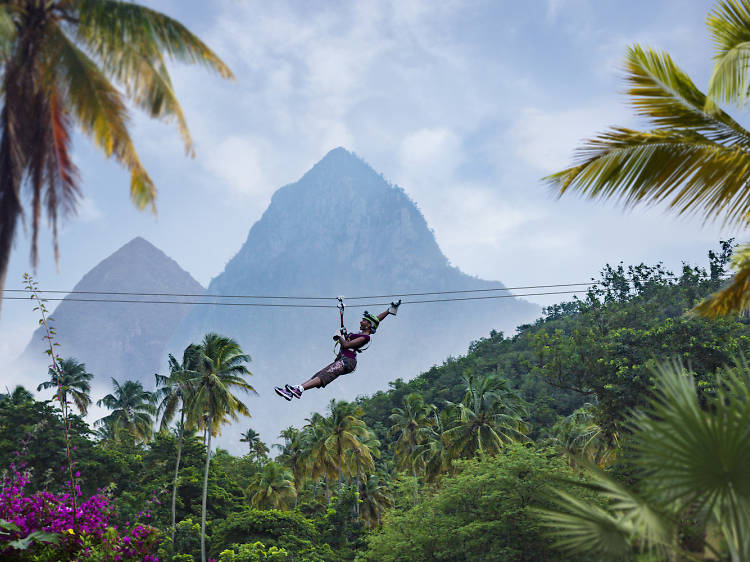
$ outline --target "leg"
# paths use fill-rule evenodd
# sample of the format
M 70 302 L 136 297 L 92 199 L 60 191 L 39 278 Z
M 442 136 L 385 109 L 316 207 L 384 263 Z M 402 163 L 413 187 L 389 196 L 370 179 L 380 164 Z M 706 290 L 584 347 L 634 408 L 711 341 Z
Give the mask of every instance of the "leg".
M 313 377 L 302 383 L 301 385 L 304 390 L 308 390 L 312 388 L 318 388 L 322 386 L 320 378 L 314 375 Z
M 346 358 L 342 358 L 335 361 L 322 369 L 301 385 L 304 390 L 315 388 L 321 388 L 326 386 L 340 376 L 352 372 L 356 365 L 356 361 Z

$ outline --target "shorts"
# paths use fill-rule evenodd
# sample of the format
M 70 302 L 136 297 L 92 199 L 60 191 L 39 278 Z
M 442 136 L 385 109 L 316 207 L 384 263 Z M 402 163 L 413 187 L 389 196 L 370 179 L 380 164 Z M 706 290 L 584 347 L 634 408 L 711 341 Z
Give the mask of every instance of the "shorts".
M 341 357 L 336 360 L 316 373 L 313 377 L 318 377 L 321 382 L 321 387 L 324 387 L 340 376 L 354 371 L 356 367 L 356 360 L 348 357 Z

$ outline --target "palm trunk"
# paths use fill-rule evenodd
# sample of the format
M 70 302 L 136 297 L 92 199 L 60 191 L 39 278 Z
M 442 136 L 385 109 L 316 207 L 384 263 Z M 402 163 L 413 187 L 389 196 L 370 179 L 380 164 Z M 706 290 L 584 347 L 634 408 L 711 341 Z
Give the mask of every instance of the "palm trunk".
M 171 532 L 172 542 L 174 545 L 174 540 L 176 528 L 176 503 L 177 485 L 181 455 L 183 436 L 184 413 L 184 409 L 181 409 L 181 414 L 179 434 L 177 456 L 175 468 L 173 488 L 171 508 Z
M 209 471 L 211 436 L 212 412 L 209 407 L 207 426 L 207 439 L 206 460 L 205 464 L 204 477 L 202 501 L 201 530 L 201 550 L 202 562 L 206 562 L 205 532 L 206 516 L 207 494 L 208 475 Z
M 359 506 L 359 502 L 360 480 L 359 476 L 360 474 L 360 465 L 359 456 L 356 459 L 356 488 L 357 494 L 355 497 L 355 510 L 357 518 L 359 518 L 360 511 Z
M 339 502 L 341 501 L 340 490 L 342 475 L 341 463 L 342 459 L 342 453 L 339 445 L 338 450 L 338 471 L 337 490 L 337 494 Z
M 415 492 L 414 505 L 416 506 L 418 503 L 418 482 L 416 470 L 414 460 L 414 446 L 413 443 L 410 447 L 410 457 L 412 460 L 412 466 L 413 474 L 415 481 Z

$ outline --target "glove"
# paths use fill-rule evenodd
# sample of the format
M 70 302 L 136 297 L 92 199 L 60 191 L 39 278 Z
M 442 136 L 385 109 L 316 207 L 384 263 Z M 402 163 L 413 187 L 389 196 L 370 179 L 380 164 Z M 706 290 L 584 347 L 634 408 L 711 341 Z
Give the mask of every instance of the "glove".
M 333 339 L 334 341 L 338 341 L 342 336 L 342 334 L 338 331 L 333 334 Z
M 399 299 L 398 302 L 391 302 L 391 303 L 388 309 L 388 313 L 394 315 L 398 314 L 397 313 L 398 307 L 399 307 L 401 303 L 401 299 Z

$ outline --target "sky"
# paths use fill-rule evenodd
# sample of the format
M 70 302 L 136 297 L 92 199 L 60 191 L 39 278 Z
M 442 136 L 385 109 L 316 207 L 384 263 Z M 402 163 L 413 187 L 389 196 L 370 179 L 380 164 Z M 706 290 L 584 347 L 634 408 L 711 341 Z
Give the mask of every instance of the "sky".
M 237 251 L 279 187 L 296 181 L 331 149 L 340 146 L 355 152 L 389 181 L 402 187 L 419 206 L 447 258 L 464 272 L 511 286 L 582 282 L 596 276 L 605 263 L 663 263 L 677 269 L 683 261 L 706 266 L 706 252 L 731 235 L 745 240 L 745 232 L 731 232 L 688 218 L 677 218 L 659 209 L 624 210 L 614 205 L 567 196 L 560 200 L 540 178 L 567 166 L 578 143 L 613 125 L 641 127 L 627 103 L 622 67 L 626 46 L 636 43 L 666 50 L 703 90 L 711 72 L 712 43 L 704 21 L 713 3 L 699 0 L 615 0 L 361 1 L 148 0 L 143 3 L 181 21 L 206 42 L 232 69 L 237 80 L 227 81 L 201 67 L 171 64 L 172 79 L 195 142 L 196 158 L 187 157 L 175 124 L 155 122 L 133 110 L 131 131 L 140 156 L 158 188 L 157 212 L 139 211 L 129 202 L 127 174 L 78 134 L 74 138 L 74 159 L 81 171 L 82 198 L 77 216 L 65 221 L 60 233 L 61 260 L 55 265 L 49 231 L 40 236 L 40 263 L 35 276 L 42 289 L 70 290 L 90 268 L 138 235 L 151 241 L 206 286 Z M 22 352 L 38 322 L 29 302 L 5 300 L 0 317 L 0 366 Z M 5 289 L 21 289 L 23 273 L 30 270 L 28 233 L 20 230 L 12 256 Z M 432 289 L 428 287 L 404 287 L 404 293 Z M 731 110 L 746 125 L 747 115 Z M 15 382 L 0 378 L 3 387 Z

